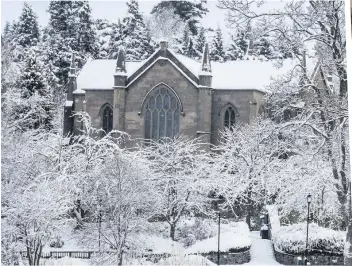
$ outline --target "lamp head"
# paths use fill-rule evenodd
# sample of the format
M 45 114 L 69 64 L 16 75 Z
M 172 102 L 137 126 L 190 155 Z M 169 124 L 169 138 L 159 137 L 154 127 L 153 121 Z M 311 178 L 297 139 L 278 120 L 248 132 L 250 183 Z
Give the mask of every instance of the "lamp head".
M 307 195 L 307 202 L 310 203 L 311 203 L 312 199 L 312 197 L 310 193 Z

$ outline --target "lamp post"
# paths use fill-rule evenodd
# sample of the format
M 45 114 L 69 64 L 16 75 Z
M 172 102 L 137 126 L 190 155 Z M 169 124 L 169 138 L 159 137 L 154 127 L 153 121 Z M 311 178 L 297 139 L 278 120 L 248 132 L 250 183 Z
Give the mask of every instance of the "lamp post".
M 312 199 L 311 194 L 308 194 L 307 199 L 308 206 L 307 221 L 307 228 L 306 241 L 305 258 L 305 265 L 308 265 L 308 241 L 309 229 L 309 225 L 310 209 L 310 204 Z
M 220 209 L 218 212 L 218 254 L 217 254 L 218 256 L 217 261 L 217 265 L 221 265 L 219 264 L 220 260 Z

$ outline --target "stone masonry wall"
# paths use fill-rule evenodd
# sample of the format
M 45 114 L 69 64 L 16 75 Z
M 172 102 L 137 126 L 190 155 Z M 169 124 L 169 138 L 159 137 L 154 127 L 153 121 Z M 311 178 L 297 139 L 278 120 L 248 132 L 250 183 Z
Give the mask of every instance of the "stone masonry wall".
M 252 122 L 254 118 L 258 115 L 261 104 L 262 106 L 264 93 L 258 91 L 248 90 L 215 90 L 214 88 L 212 95 L 212 108 L 211 143 L 217 145 L 221 136 L 219 132 L 223 130 L 224 112 L 224 107 L 229 104 L 232 104 L 236 109 L 237 113 L 236 120 L 236 124 L 241 123 L 248 123 Z
M 311 265 L 343 265 L 344 263 L 344 259 L 343 255 L 339 256 L 329 255 L 308 255 L 308 259 Z M 276 251 L 273 247 L 276 261 L 282 264 L 287 265 L 303 265 L 304 261 L 303 262 L 304 255 L 296 255 L 288 254 Z M 300 257 L 301 259 L 301 264 L 298 264 L 298 261 Z
M 242 264 L 250 262 L 251 257 L 250 254 L 250 250 L 242 252 L 236 253 L 221 252 L 220 255 L 219 261 L 220 265 L 227 265 Z M 212 252 L 214 253 L 200 254 L 203 256 L 214 263 L 217 264 L 218 257 L 217 252 Z
M 185 77 L 167 60 L 159 60 L 136 81 L 127 88 L 125 111 L 125 131 L 134 138 L 144 138 L 144 123 L 145 115 L 142 108 L 143 101 L 147 93 L 157 85 L 161 83 L 164 83 L 171 87 L 178 94 L 183 106 L 184 116 L 181 115 L 180 120 L 180 132 L 186 137 L 195 137 L 197 132 L 198 93 L 198 89 Z M 199 121 L 201 124 L 203 121 Z
M 109 90 L 87 90 L 85 95 L 85 99 L 86 103 L 85 104 L 86 112 L 91 116 L 92 126 L 98 129 L 102 127 L 102 120 L 101 116 L 100 111 L 103 105 L 107 103 L 111 105 L 112 108 L 113 104 L 113 89 Z

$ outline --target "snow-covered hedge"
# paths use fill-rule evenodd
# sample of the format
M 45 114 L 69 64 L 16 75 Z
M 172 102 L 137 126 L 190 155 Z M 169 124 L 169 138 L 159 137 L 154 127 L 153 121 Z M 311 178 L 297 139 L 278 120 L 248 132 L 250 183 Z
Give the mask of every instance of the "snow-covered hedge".
M 192 219 L 187 219 L 181 220 L 178 226 L 177 234 L 177 238 L 181 242 L 187 247 L 192 245 L 198 241 L 201 240 L 207 239 L 207 238 L 215 236 L 217 232 L 217 226 L 215 221 L 206 219 L 194 218 L 190 218 Z
M 172 256 L 166 259 L 163 259 L 159 261 L 158 265 L 192 265 L 207 266 L 211 266 L 216 265 L 204 257 L 203 256 L 195 255 L 179 255 L 177 256 Z
M 309 250 L 313 252 L 332 253 L 343 253 L 346 233 L 345 232 L 337 231 L 321 227 L 314 223 L 309 224 L 309 237 L 308 246 Z M 276 250 L 291 254 L 300 254 L 305 252 L 306 242 L 306 237 L 307 223 L 301 223 L 288 226 L 281 227 L 273 236 L 272 240 L 274 244 Z
M 220 234 L 220 252 L 235 252 L 244 251 L 249 249 L 251 245 L 251 239 L 249 235 L 249 229 L 246 223 L 239 222 L 241 223 L 222 224 Z M 196 242 L 195 244 L 186 249 L 186 253 L 191 254 L 206 253 L 217 252 L 218 248 L 218 236 L 217 235 L 201 241 Z

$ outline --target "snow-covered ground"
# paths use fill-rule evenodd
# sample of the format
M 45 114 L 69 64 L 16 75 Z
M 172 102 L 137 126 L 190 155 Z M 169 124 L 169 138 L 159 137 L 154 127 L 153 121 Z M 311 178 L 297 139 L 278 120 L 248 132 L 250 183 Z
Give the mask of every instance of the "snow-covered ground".
M 242 265 L 255 266 L 261 266 L 280 265 L 275 259 L 273 254 L 272 245 L 270 240 L 261 239 L 259 231 L 249 232 L 247 227 L 240 223 L 236 224 L 223 224 L 221 228 L 223 232 L 221 235 L 221 250 L 226 249 L 227 246 L 238 246 L 238 242 L 242 246 L 251 244 L 251 262 Z M 127 265 L 199 265 L 210 266 L 217 265 L 202 256 L 188 254 L 197 250 L 200 252 L 206 252 L 215 248 L 217 251 L 217 236 L 199 242 L 187 249 L 185 249 L 180 245 L 173 243 L 171 246 L 173 256 L 161 260 L 156 264 L 143 260 L 130 261 Z M 83 260 L 68 258 L 63 258 L 56 260 L 42 260 L 42 265 L 51 265 L 56 266 L 67 265 L 71 266 L 76 265 L 83 266 L 90 265 L 90 260 Z M 165 251 L 165 248 L 170 248 L 170 241 L 161 237 L 152 237 L 150 240 L 150 245 L 160 252 Z M 240 229 L 243 233 L 241 237 L 237 234 Z
M 272 245 L 270 240 L 262 239 L 261 239 L 259 231 L 252 231 L 251 233 L 252 245 L 250 250 L 251 254 L 251 261 L 248 263 L 242 265 L 258 266 L 262 266 L 281 265 L 275 259 L 273 252 Z

